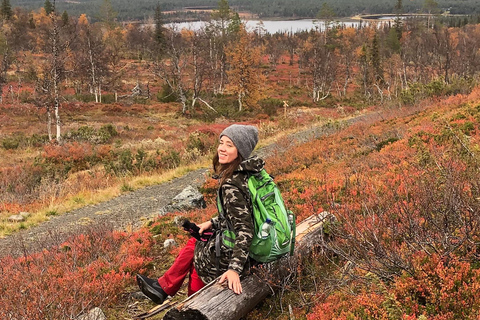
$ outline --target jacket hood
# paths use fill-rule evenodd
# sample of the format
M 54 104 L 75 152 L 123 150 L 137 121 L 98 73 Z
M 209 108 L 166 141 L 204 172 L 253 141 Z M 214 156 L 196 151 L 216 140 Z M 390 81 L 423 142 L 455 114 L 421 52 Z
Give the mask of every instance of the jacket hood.
M 241 162 L 237 170 L 236 169 L 237 172 L 244 171 L 256 173 L 261 171 L 264 168 L 265 164 L 264 160 L 261 159 L 256 156 L 253 156 Z

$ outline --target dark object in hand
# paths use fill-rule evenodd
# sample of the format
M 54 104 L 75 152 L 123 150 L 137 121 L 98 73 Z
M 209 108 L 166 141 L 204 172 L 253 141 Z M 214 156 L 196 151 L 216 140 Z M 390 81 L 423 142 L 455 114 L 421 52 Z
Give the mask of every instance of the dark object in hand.
M 191 235 L 193 237 L 200 241 L 204 241 L 202 242 L 208 241 L 208 239 L 212 236 L 213 232 L 212 230 L 205 230 L 201 236 L 199 233 L 200 228 L 195 224 L 186 219 L 183 223 L 182 226 L 186 232 L 187 230 Z

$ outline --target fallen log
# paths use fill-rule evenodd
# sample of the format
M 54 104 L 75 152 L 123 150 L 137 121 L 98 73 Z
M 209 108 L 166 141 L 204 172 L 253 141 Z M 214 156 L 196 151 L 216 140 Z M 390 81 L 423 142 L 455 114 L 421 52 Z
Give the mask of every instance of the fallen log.
M 272 288 L 265 279 L 258 274 L 254 273 L 241 280 L 243 294 L 238 295 L 224 285 L 221 285 L 216 282 L 208 285 L 198 292 L 193 296 L 178 304 L 167 312 L 163 318 L 165 320 L 237 320 L 244 316 L 256 306 L 260 302 L 273 292 Z M 285 263 L 284 259 L 289 260 L 288 262 L 295 261 L 300 257 L 310 252 L 315 245 L 324 236 L 323 231 L 323 225 L 326 220 L 332 217 L 328 212 L 323 212 L 318 215 L 314 215 L 303 221 L 297 225 L 296 238 L 295 253 L 293 257 L 283 258 L 279 261 L 269 264 L 268 269 L 270 274 L 277 278 L 290 271 L 287 266 L 291 263 Z

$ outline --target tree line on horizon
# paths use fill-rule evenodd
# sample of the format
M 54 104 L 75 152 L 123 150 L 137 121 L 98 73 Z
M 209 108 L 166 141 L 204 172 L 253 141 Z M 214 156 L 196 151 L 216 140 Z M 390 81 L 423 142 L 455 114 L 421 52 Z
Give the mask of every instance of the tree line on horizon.
M 288 18 L 315 18 L 324 3 L 334 9 L 338 17 L 347 17 L 362 14 L 386 14 L 395 12 L 396 1 L 392 0 L 387 2 L 380 0 L 359 0 L 355 1 L 343 0 L 325 0 L 321 1 L 307 0 L 295 1 L 294 6 L 291 1 L 279 0 L 231 0 L 230 4 L 236 11 L 247 11 L 257 15 L 261 18 L 283 17 Z M 163 11 L 181 10 L 186 7 L 216 7 L 219 0 L 138 0 L 133 7 L 132 2 L 127 0 L 82 0 L 73 2 L 57 2 L 56 6 L 60 12 L 67 11 L 70 15 L 78 16 L 84 13 L 91 19 L 95 19 L 97 11 L 105 1 L 109 1 L 118 13 L 118 17 L 121 21 L 144 20 L 154 11 L 158 4 Z M 447 12 L 454 14 L 480 14 L 480 9 L 476 0 L 453 1 L 445 0 L 412 0 L 403 2 L 403 10 L 407 13 L 417 13 L 425 11 L 425 6 L 432 2 L 436 2 L 440 13 Z M 44 6 L 46 0 L 10 0 L 12 6 L 19 7 L 29 10 L 36 10 Z M 178 13 L 169 17 L 173 19 L 189 19 L 193 17 L 199 19 L 205 19 L 207 16 L 191 11 L 187 13 Z

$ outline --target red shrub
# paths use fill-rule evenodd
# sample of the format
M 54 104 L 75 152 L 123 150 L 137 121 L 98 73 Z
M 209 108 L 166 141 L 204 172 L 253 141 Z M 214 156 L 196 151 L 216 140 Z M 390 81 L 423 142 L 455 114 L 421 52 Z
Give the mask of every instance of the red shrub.
M 77 162 L 78 163 L 83 161 L 87 158 L 92 157 L 94 153 L 93 146 L 88 143 L 83 143 L 73 142 L 71 143 L 67 143 L 60 145 L 51 144 L 44 147 L 43 158 L 50 162 L 55 163 L 61 163 L 65 161 Z
M 473 265 L 454 256 L 441 257 L 437 255 L 428 255 L 420 252 L 411 257 L 416 270 L 414 274 L 405 273 L 391 281 L 380 281 L 377 277 L 367 274 L 366 278 L 370 282 L 358 281 L 352 283 L 350 293 L 337 292 L 329 296 L 316 306 L 313 312 L 306 316 L 308 320 L 349 319 L 418 319 L 422 316 L 426 319 L 444 320 L 467 319 L 477 319 L 480 315 L 480 307 L 478 303 L 480 296 L 480 270 Z
M 14 314 L 16 318 L 29 319 L 71 319 L 95 306 L 110 306 L 115 304 L 127 283 L 131 283 L 134 273 L 143 271 L 144 266 L 150 262 L 148 255 L 152 248 L 154 242 L 148 232 L 142 231 L 128 234 L 103 230 L 91 231 L 88 235 L 81 235 L 65 243 L 57 248 L 19 258 L 6 257 L 1 260 L 2 274 L 0 281 L 0 287 L 4 289 L 0 298 L 0 318 L 5 319 L 10 318 Z

